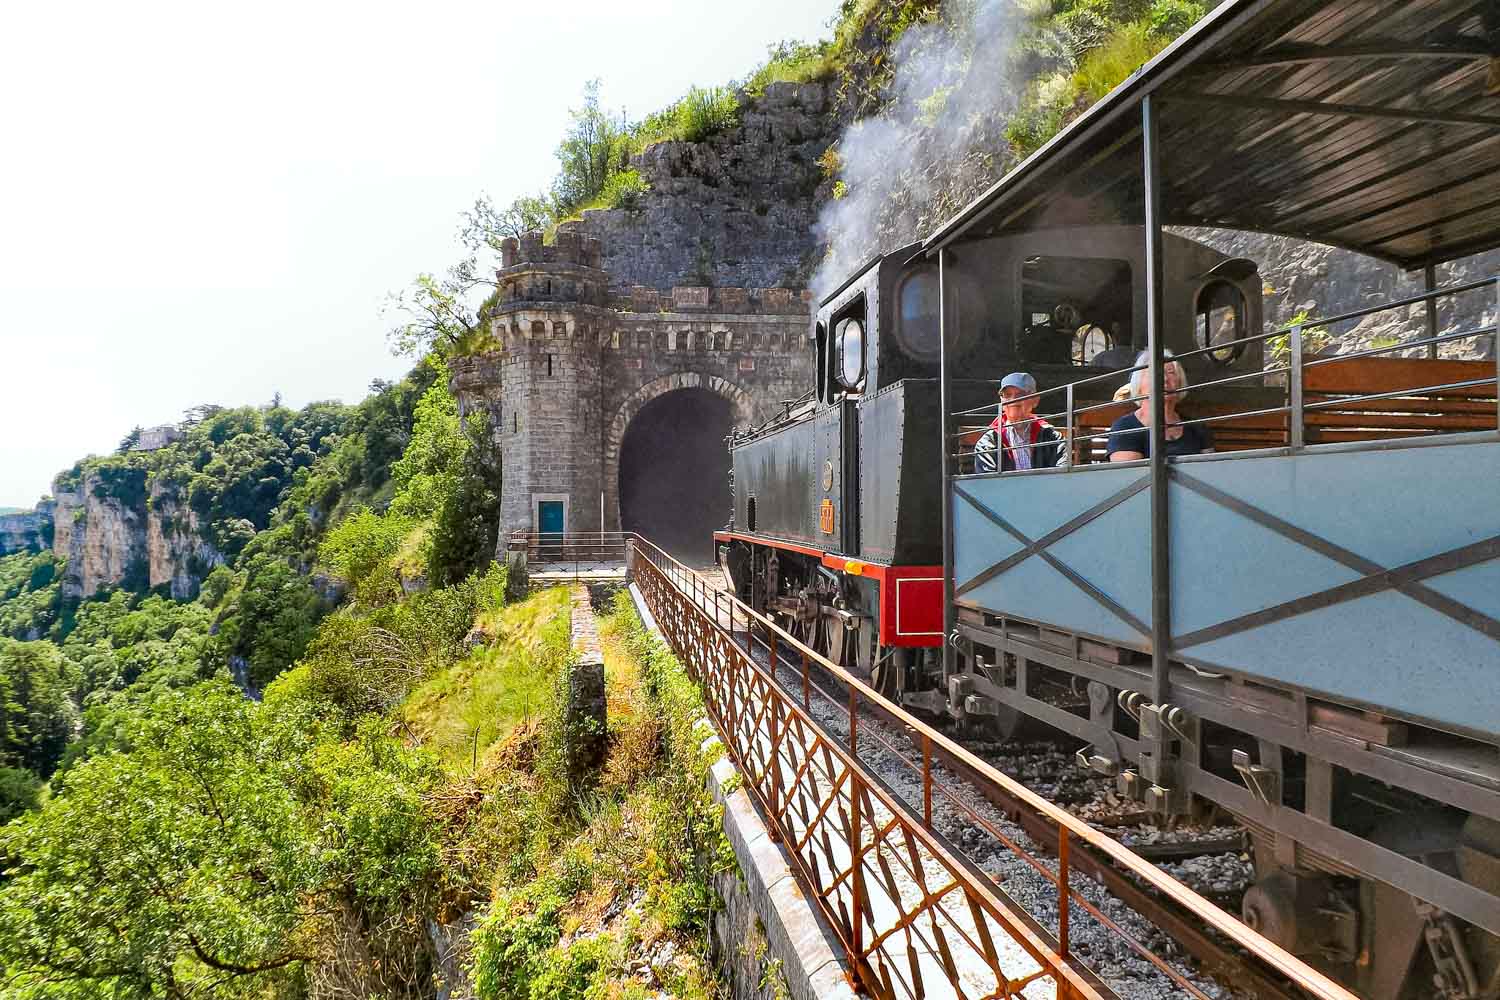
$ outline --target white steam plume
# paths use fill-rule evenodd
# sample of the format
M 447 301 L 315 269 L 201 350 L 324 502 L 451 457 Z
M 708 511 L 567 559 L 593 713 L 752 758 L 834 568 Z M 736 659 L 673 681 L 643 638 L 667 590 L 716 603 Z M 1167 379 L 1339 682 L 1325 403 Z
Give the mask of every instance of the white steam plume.
M 940 20 L 907 29 L 892 54 L 895 70 L 880 113 L 851 124 L 837 145 L 842 163 L 838 178 L 847 185 L 847 194 L 824 205 L 816 229 L 828 249 L 810 284 L 819 298 L 870 257 L 923 237 L 1008 168 L 1013 158 L 1003 132 L 1006 121 L 1016 108 L 1024 82 L 1013 66 L 1013 39 L 1029 25 L 1028 15 L 1018 0 L 961 1 L 947 4 Z

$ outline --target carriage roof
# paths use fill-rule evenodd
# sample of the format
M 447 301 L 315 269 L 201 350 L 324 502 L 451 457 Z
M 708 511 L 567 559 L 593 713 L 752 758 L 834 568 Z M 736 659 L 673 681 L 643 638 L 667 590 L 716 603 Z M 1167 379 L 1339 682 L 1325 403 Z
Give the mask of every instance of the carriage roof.
M 1226 0 L 1198 24 L 940 228 L 923 245 L 928 254 L 961 238 L 1049 226 L 1142 221 L 1142 103 L 1149 95 L 1157 115 L 1164 223 L 1290 235 L 1354 250 L 1413 269 L 1500 246 L 1500 93 L 1486 94 L 1486 75 L 1500 52 L 1500 0 Z

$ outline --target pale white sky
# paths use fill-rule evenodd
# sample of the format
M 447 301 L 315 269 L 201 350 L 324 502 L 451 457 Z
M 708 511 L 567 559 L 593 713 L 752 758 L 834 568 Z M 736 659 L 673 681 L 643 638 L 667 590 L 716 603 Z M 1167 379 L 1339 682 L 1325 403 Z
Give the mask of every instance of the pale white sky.
M 397 378 L 409 364 L 389 354 L 380 309 L 385 293 L 405 287 L 419 270 L 439 271 L 458 257 L 457 216 L 484 190 L 500 203 L 544 187 L 554 173 L 553 151 L 588 78 L 603 78 L 605 104 L 637 118 L 672 101 L 689 87 L 747 75 L 776 39 L 824 36 L 838 0 L 681 0 L 382 3 L 91 3 L 6 3 L 0 33 L 0 336 L 0 505 L 31 506 L 60 470 L 85 453 L 108 453 L 132 426 L 173 422 L 196 403 L 263 403 L 279 390 L 289 406 L 329 398 L 358 401 L 373 377 Z

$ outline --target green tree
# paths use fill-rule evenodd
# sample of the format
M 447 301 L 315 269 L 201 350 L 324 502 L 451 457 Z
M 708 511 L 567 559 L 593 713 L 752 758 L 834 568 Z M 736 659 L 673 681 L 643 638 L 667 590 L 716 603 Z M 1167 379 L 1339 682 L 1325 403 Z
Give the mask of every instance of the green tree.
M 46 642 L 21 642 L 0 638 L 0 764 L 25 768 L 43 776 L 50 775 L 60 760 L 77 720 L 77 710 L 70 696 L 73 685 L 69 663 L 56 646 Z
M 460 470 L 453 489 L 448 493 L 437 513 L 428 555 L 428 581 L 435 586 L 450 586 L 482 570 L 493 560 L 498 542 L 501 481 L 502 472 L 499 450 L 494 441 L 486 414 L 481 411 L 468 415 L 464 424 L 465 447 Z
M 114 741 L 69 769 L 46 805 L 0 831 L 0 854 L 8 864 L 0 891 L 0 944 L 11 990 L 26 996 L 107 996 L 128 1000 L 207 994 L 260 998 L 306 994 L 309 963 L 339 943 L 326 937 L 335 920 L 356 928 L 383 927 L 381 940 L 369 935 L 371 992 L 391 995 L 415 993 L 411 955 L 422 955 L 427 894 L 443 875 L 425 803 L 439 776 L 433 758 L 388 736 L 378 717 L 349 731 L 330 729 L 315 701 L 276 685 L 261 706 L 225 682 L 213 682 L 166 694 L 149 704 L 114 713 Z M 385 969 L 402 969 L 399 981 Z
M 129 751 L 111 750 L 76 765 L 47 807 L 5 830 L 3 845 L 11 864 L 0 900 L 0 951 L 8 957 L 13 984 L 47 995 L 184 996 L 218 984 L 232 996 L 292 985 L 311 952 L 297 933 L 307 918 L 306 894 L 319 882 L 319 852 L 290 789 L 280 778 L 284 763 L 263 754 L 252 728 L 254 705 L 225 684 L 165 698 L 124 728 Z
M 305 576 L 274 555 L 264 554 L 251 558 L 245 568 L 246 582 L 239 595 L 234 612 L 225 619 L 221 627 L 221 635 L 231 654 L 244 659 L 250 683 L 262 687 L 300 657 L 314 636 L 323 605 Z
M 602 193 L 611 172 L 625 167 L 626 135 L 623 125 L 603 109 L 600 96 L 601 80 L 595 79 L 585 84 L 582 107 L 570 110 L 570 126 L 556 152 L 560 170 L 554 181 L 551 196 L 560 216 L 565 216 Z

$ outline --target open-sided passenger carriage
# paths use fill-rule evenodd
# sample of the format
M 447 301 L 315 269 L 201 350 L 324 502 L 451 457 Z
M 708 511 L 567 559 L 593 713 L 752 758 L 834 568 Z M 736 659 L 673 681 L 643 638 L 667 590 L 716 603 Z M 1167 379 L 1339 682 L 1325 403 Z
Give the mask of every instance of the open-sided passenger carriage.
M 716 537 L 731 582 L 758 607 L 777 612 L 835 659 L 864 669 L 902 702 L 1008 732 L 1032 718 L 1078 739 L 1080 765 L 1115 777 L 1121 793 L 1170 818 L 1212 802 L 1254 831 L 1259 882 L 1246 897 L 1246 916 L 1268 936 L 1373 997 L 1500 997 L 1500 418 L 1493 346 L 1500 294 L 1495 278 L 1436 288 L 1435 265 L 1500 245 L 1500 96 L 1489 90 L 1500 50 L 1500 4 L 1490 0 L 1372 3 L 1349 0 L 1226 0 L 1209 17 L 927 240 L 869 265 L 820 305 L 812 338 L 820 381 L 804 403 L 734 443 L 735 522 Z M 1264 331 L 1256 262 L 1228 258 L 1166 226 L 1235 229 L 1305 237 L 1426 272 L 1428 293 L 1310 322 L 1338 332 L 1377 310 L 1425 311 L 1427 333 L 1398 345 L 1330 357 L 1304 351 L 1302 328 Z M 1167 347 L 1181 359 L 1194 385 L 1183 418 L 1215 427 L 1216 454 L 1106 464 L 1103 432 L 1131 404 L 1111 401 L 1143 347 L 1158 385 Z M 993 416 L 996 379 L 1018 368 L 1038 376 L 1042 410 L 1071 440 L 1066 468 L 976 475 L 973 443 Z M 1439 331 L 1434 302 L 1460 296 L 1480 323 Z M 1487 361 L 1439 358 L 1443 345 L 1462 342 Z

